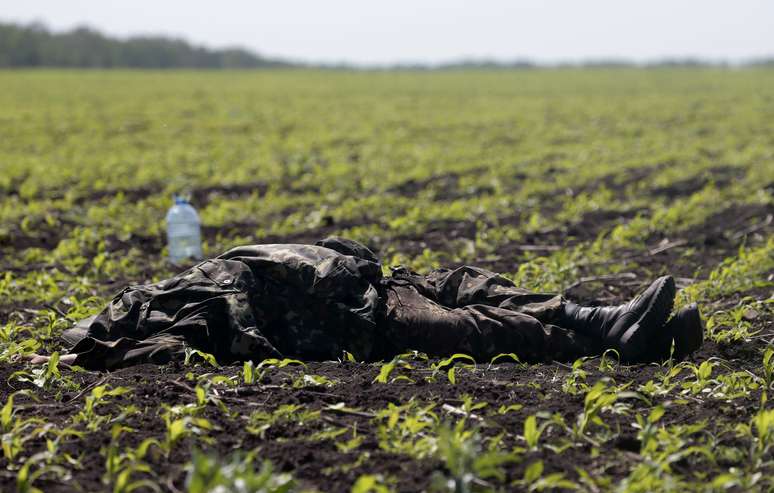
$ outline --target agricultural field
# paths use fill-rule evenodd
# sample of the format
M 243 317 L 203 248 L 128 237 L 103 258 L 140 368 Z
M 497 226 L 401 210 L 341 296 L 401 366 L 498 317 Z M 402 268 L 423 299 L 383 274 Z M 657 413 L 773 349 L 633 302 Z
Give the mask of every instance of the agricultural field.
M 568 70 L 477 72 L 342 72 L 292 71 L 240 72 L 0 71 L 0 491 L 162 491 L 369 492 L 408 491 L 774 491 L 774 318 L 774 71 L 689 69 Z M 52 362 L 33 368 L 23 356 L 66 352 L 58 334 L 99 309 L 125 285 L 155 282 L 182 270 L 165 262 L 164 215 L 174 192 L 188 192 L 202 217 L 206 256 L 246 243 L 311 242 L 334 233 L 360 240 L 378 252 L 386 266 L 402 264 L 418 271 L 469 263 L 505 274 L 521 286 L 592 304 L 621 304 L 659 275 L 673 273 L 680 288 L 677 305 L 698 302 L 706 318 L 705 346 L 688 360 L 626 367 L 609 356 L 546 364 L 525 364 L 506 354 L 488 364 L 473 364 L 462 354 L 441 362 L 414 351 L 381 363 L 360 363 L 343 354 L 340 362 L 267 361 L 227 367 L 193 351 L 186 362 L 97 373 Z

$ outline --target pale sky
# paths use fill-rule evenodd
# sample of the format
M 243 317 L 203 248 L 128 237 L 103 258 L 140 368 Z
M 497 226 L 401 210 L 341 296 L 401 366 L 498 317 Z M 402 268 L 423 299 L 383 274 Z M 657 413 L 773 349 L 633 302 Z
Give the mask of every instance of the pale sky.
M 380 64 L 399 62 L 433 63 L 464 58 L 529 59 L 542 62 L 577 61 L 606 58 L 625 58 L 637 61 L 690 56 L 731 61 L 774 55 L 774 0 L 441 0 L 210 0 L 3 0 L 0 10 L 0 21 L 30 22 L 38 19 L 57 31 L 85 24 L 111 35 L 123 37 L 140 34 L 159 34 L 182 37 L 193 43 L 210 47 L 241 46 L 265 55 L 288 58 L 298 61 Z

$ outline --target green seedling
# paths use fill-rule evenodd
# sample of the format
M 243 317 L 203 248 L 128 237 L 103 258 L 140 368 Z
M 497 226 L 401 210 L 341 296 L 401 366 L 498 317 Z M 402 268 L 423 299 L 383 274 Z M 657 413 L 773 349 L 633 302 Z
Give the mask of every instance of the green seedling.
M 766 404 L 768 391 L 772 389 L 772 385 L 774 385 L 774 348 L 768 347 L 764 352 L 762 361 L 764 385 L 764 389 L 761 396 L 762 404 Z
M 352 487 L 351 493 L 393 493 L 395 490 L 389 486 L 389 481 L 385 479 L 382 475 L 365 474 L 358 477 Z
M 377 412 L 375 417 L 376 433 L 380 448 L 388 452 L 406 454 L 417 459 L 421 459 L 427 457 L 433 453 L 436 447 L 435 439 L 426 433 L 441 423 L 438 416 L 434 411 L 436 404 L 428 404 L 421 407 L 416 400 L 412 399 L 406 404 L 402 405 L 389 404 L 387 408 Z
M 571 371 L 565 378 L 562 385 L 562 391 L 569 394 L 575 395 L 589 388 L 585 381 L 588 373 L 582 368 L 586 358 L 579 358 L 573 362 Z
M 163 417 L 166 428 L 164 439 L 160 444 L 162 449 L 167 456 L 180 441 L 187 437 L 194 437 L 207 443 L 212 441 L 207 436 L 207 432 L 218 429 L 210 421 L 204 418 L 198 418 L 189 416 L 185 416 L 181 418 L 174 418 L 167 412 Z
M 184 365 L 188 366 L 189 365 L 198 358 L 205 362 L 211 366 L 217 368 L 220 366 L 217 361 L 214 355 L 186 346 L 184 356 Z
M 540 438 L 544 431 L 552 424 L 551 420 L 544 421 L 538 425 L 536 415 L 530 415 L 525 419 L 523 427 L 523 438 L 527 445 L 529 450 L 533 451 L 537 449 Z
M 46 364 L 29 370 L 22 370 L 12 373 L 9 379 L 29 383 L 39 388 L 46 390 L 50 390 L 55 387 L 59 390 L 77 390 L 80 386 L 70 377 L 63 377 L 59 368 L 60 356 L 58 352 L 54 352 Z
M 476 430 L 466 430 L 463 422 L 458 422 L 453 428 L 443 423 L 434 431 L 437 437 L 437 450 L 436 454 L 444 463 L 447 474 L 435 473 L 432 484 L 432 491 L 449 491 L 457 493 L 464 493 L 478 491 L 484 491 L 492 487 L 488 480 L 495 479 L 502 482 L 505 478 L 503 466 L 516 461 L 516 457 L 510 453 L 483 449 L 480 436 Z
M 527 365 L 521 362 L 520 358 L 514 353 L 502 353 L 495 356 L 491 359 L 489 364 L 488 369 L 490 369 L 499 361 L 507 361 L 509 360 L 526 369 Z
M 76 423 L 85 423 L 87 429 L 92 431 L 96 430 L 111 420 L 111 415 L 101 415 L 97 414 L 97 408 L 107 405 L 112 397 L 120 396 L 131 393 L 132 389 L 125 387 L 118 387 L 110 389 L 107 385 L 100 385 L 92 389 L 87 397 L 81 411 L 72 419 Z
M 514 482 L 513 485 L 524 489 L 531 492 L 542 491 L 553 491 L 562 489 L 567 490 L 573 490 L 577 489 L 577 485 L 571 481 L 565 479 L 564 474 L 559 472 L 544 475 L 544 464 L 542 460 L 538 460 L 533 462 L 526 468 L 522 479 Z
M 395 369 L 412 370 L 414 367 L 405 359 L 406 355 L 399 355 L 394 357 L 391 361 L 381 365 L 378 375 L 374 378 L 373 383 L 379 383 L 384 384 L 401 380 L 405 380 L 413 383 L 413 380 L 403 374 L 397 377 L 389 378 Z
M 37 437 L 41 433 L 41 429 L 37 427 L 45 423 L 42 419 L 32 418 L 23 419 L 18 416 L 17 412 L 14 408 L 14 394 L 10 394 L 5 404 L 0 411 L 0 428 L 2 431 L 2 446 L 4 457 L 9 461 L 13 460 L 23 449 L 26 442 Z
M 246 361 L 243 365 L 242 374 L 242 378 L 245 385 L 250 385 L 260 383 L 269 369 L 276 369 L 283 368 L 288 366 L 295 365 L 305 368 L 306 364 L 300 360 L 294 359 L 283 359 L 281 360 L 273 358 L 262 360 L 257 366 L 251 361 Z
M 584 398 L 584 406 L 583 410 L 578 416 L 573 431 L 576 438 L 589 439 L 587 435 L 589 428 L 592 424 L 603 427 L 608 427 L 601 416 L 602 410 L 611 406 L 618 400 L 618 392 L 614 389 L 609 388 L 604 380 L 600 380 L 591 387 Z
M 248 418 L 247 432 L 264 437 L 266 432 L 273 426 L 282 423 L 292 423 L 299 427 L 303 427 L 320 418 L 320 410 L 311 410 L 299 404 L 284 404 L 270 412 L 261 410 L 253 412 Z
M 465 367 L 475 369 L 476 364 L 475 359 L 468 355 L 459 353 L 453 355 L 450 357 L 443 360 L 436 364 L 430 365 L 433 372 L 430 378 L 434 380 L 437 373 L 444 371 L 446 371 L 448 380 L 452 385 L 456 384 L 455 363 L 462 361 L 466 361 L 471 362 Z
M 264 461 L 258 470 L 254 467 L 255 454 L 251 453 L 244 456 L 236 454 L 224 460 L 210 455 L 206 455 L 198 451 L 194 451 L 192 459 L 185 467 L 187 474 L 185 483 L 188 493 L 207 493 L 217 491 L 276 493 L 288 493 L 296 490 L 296 483 L 289 474 L 275 472 L 274 467 L 269 461 Z
M 636 424 L 635 428 L 639 429 L 637 437 L 641 444 L 640 448 L 643 455 L 647 455 L 653 452 L 657 446 L 656 433 L 658 429 L 656 424 L 663 416 L 666 410 L 661 406 L 655 406 L 650 412 L 647 418 L 643 418 L 640 414 L 636 414 Z

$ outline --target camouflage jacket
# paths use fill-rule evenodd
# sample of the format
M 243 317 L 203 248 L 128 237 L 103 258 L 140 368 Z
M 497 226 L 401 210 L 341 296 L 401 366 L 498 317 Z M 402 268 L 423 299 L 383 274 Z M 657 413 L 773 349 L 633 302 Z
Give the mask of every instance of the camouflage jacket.
M 272 244 L 237 247 L 216 258 L 207 260 L 170 279 L 155 284 L 129 286 L 119 293 L 99 315 L 83 321 L 64 337 L 76 346 L 71 351 L 79 354 L 76 364 L 96 368 L 113 368 L 147 361 L 162 363 L 180 354 L 186 346 L 213 354 L 221 362 L 286 356 L 322 360 L 340 358 L 343 347 L 361 359 L 368 359 L 379 339 L 377 325 L 383 319 L 384 303 L 377 290 L 382 276 L 381 264 L 371 251 L 354 241 L 331 237 L 314 245 Z

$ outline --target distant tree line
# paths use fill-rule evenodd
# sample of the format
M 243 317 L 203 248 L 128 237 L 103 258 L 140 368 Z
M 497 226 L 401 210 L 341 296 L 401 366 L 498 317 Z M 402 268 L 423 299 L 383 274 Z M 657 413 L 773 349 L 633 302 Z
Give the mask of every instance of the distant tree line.
M 730 65 L 726 62 L 689 58 L 657 60 L 645 63 L 636 63 L 623 59 L 605 59 L 568 63 L 542 64 L 523 59 L 508 61 L 484 59 L 467 59 L 437 64 L 409 64 L 362 66 L 345 63 L 332 65 L 319 64 L 315 65 L 292 63 L 285 60 L 266 58 L 244 49 L 238 48 L 215 50 L 192 45 L 184 40 L 159 36 L 138 36 L 123 40 L 109 37 L 89 27 L 79 27 L 67 32 L 55 33 L 38 23 L 27 25 L 0 22 L 0 67 L 145 68 L 211 68 L 215 69 L 293 67 L 307 66 L 327 69 L 354 70 L 448 70 L 471 69 L 491 70 L 504 69 L 562 68 L 686 67 L 725 67 Z M 748 66 L 774 67 L 774 56 L 767 58 L 753 59 L 740 64 Z
M 183 40 L 156 36 L 142 36 L 121 40 L 108 37 L 88 27 L 80 27 L 67 32 L 53 33 L 41 24 L 21 25 L 0 22 L 0 67 L 41 67 L 107 68 L 114 67 L 145 68 L 255 68 L 292 66 L 288 62 L 265 58 L 240 48 L 215 50 L 194 46 Z

